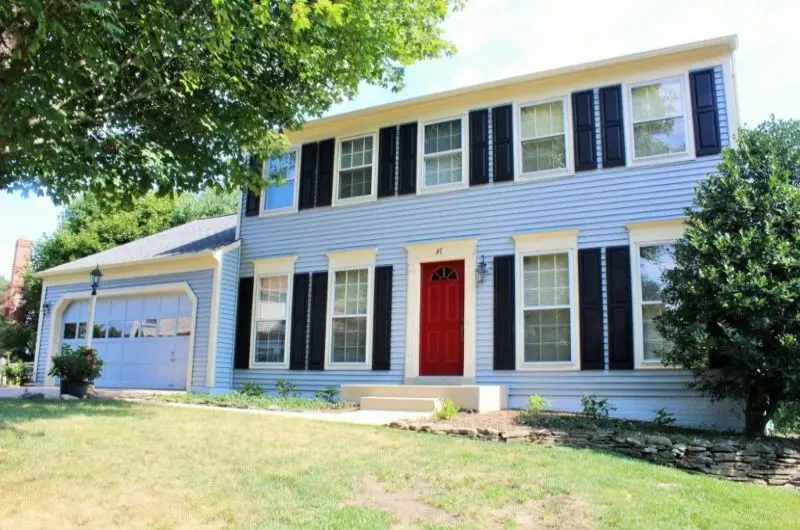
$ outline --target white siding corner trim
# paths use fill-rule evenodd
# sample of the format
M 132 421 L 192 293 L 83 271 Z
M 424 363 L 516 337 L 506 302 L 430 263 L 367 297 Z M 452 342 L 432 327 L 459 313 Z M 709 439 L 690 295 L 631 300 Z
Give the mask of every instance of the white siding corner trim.
M 474 382 L 476 375 L 476 316 L 477 312 L 476 293 L 477 286 L 475 271 L 477 260 L 477 238 L 405 245 L 408 259 L 407 284 L 406 333 L 405 380 L 419 377 L 420 320 L 421 302 L 421 264 L 440 261 L 464 260 L 464 341 L 463 346 L 464 364 L 462 380 Z
M 232 243 L 216 250 L 212 254 L 216 264 L 214 270 L 211 303 L 211 314 L 209 332 L 208 359 L 206 370 L 206 387 L 211 388 L 215 387 L 216 371 L 216 352 L 217 346 L 218 324 L 220 317 L 220 307 L 221 289 L 223 266 L 223 257 L 227 251 L 239 248 L 241 242 L 237 240 Z M 90 312 L 93 316 L 94 311 Z
M 568 229 L 550 232 L 540 232 L 514 235 L 515 251 L 515 269 L 516 303 L 515 319 L 516 329 L 516 369 L 520 371 L 550 371 L 580 370 L 580 317 L 579 304 L 578 261 L 577 257 L 578 245 L 578 229 Z M 566 253 L 568 257 L 569 277 L 570 344 L 570 361 L 525 362 L 524 307 L 524 287 L 523 262 L 525 257 L 555 253 Z
M 251 316 L 251 332 L 248 361 L 250 370 L 265 370 L 288 369 L 291 343 L 291 321 L 293 298 L 293 277 L 297 256 L 285 256 L 281 257 L 254 260 L 254 279 Z M 273 276 L 287 276 L 286 325 L 284 347 L 284 356 L 282 362 L 255 362 L 258 310 L 258 303 L 260 295 L 260 287 L 261 279 Z
M 643 246 L 673 243 L 682 236 L 684 229 L 684 218 L 674 218 L 672 219 L 658 220 L 625 225 L 629 231 L 630 245 L 630 259 L 632 275 L 633 324 L 634 356 L 634 369 L 673 369 L 673 367 L 664 365 L 659 361 L 644 361 L 644 343 L 642 315 L 642 302 L 640 262 L 640 247 Z

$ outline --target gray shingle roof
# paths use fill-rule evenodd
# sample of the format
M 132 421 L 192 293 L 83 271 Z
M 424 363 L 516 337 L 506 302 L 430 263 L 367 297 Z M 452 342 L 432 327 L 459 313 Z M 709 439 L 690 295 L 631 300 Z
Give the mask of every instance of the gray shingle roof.
M 100 267 L 172 256 L 191 254 L 214 249 L 235 242 L 236 215 L 227 215 L 193 221 L 138 240 L 43 271 L 41 275 L 82 270 L 100 265 Z

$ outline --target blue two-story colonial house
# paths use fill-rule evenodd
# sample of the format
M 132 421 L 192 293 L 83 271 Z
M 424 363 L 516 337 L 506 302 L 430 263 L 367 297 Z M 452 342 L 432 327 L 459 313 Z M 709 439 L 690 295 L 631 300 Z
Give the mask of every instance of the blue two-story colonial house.
M 281 182 L 260 194 L 243 193 L 239 215 L 197 221 L 42 273 L 45 291 L 36 350 L 36 382 L 46 384 L 49 361 L 63 343 L 90 342 L 107 364 L 98 385 L 225 392 L 252 381 L 271 391 L 279 377 L 292 382 L 304 393 L 340 384 L 347 399 L 372 398 L 371 406 L 401 407 L 390 398 L 450 397 L 469 408 L 523 407 L 529 394 L 543 395 L 554 409 L 577 410 L 583 391 L 611 399 L 620 416 L 649 419 L 664 406 L 684 424 L 730 426 L 740 422 L 732 405 L 713 403 L 686 388 L 689 373 L 661 365 L 658 351 L 667 346 L 652 323 L 663 307 L 660 298 L 661 272 L 672 265 L 671 243 L 681 235 L 683 210 L 691 204 L 694 184 L 716 168 L 722 149 L 731 144 L 738 124 L 733 59 L 736 37 L 726 37 L 478 85 L 315 120 L 288 135 L 293 147 L 281 158 L 248 162 Z M 105 276 L 96 297 L 89 294 L 88 272 L 99 264 Z

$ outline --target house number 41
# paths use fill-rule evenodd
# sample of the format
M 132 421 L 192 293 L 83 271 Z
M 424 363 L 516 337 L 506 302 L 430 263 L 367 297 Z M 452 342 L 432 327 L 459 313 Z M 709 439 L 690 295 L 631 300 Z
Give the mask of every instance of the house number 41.
M 443 249 L 444 248 L 440 247 L 436 249 L 435 252 L 436 255 L 441 255 L 443 253 Z

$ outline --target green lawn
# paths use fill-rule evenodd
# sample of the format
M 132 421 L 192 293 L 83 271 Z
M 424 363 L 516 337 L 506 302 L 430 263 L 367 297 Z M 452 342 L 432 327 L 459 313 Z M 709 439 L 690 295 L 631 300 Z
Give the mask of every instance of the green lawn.
M 800 519 L 800 494 L 793 491 L 720 481 L 614 456 L 567 448 L 546 449 L 526 444 L 500 444 L 377 428 L 342 425 L 229 411 L 216 411 L 114 402 L 24 402 L 0 399 L 0 528 L 130 527 L 143 528 L 549 528 L 793 528 Z

